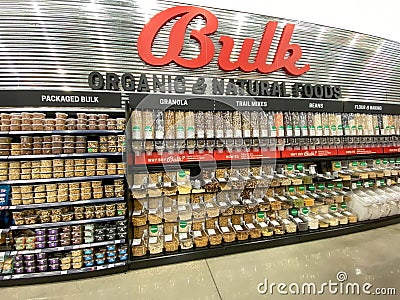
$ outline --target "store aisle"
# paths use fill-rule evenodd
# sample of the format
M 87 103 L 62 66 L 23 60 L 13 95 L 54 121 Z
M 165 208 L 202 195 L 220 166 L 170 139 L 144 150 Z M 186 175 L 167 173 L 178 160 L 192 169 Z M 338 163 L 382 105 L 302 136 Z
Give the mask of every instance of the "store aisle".
M 356 283 L 361 286 L 366 283 L 372 283 L 371 293 L 376 287 L 395 288 L 400 294 L 400 224 L 335 238 L 288 246 L 244 253 L 210 259 L 141 270 L 120 274 L 84 280 L 50 284 L 0 289 L 1 299 L 39 299 L 43 300 L 58 299 L 90 300 L 113 299 L 164 299 L 285 299 L 289 296 L 279 294 L 275 288 L 273 296 L 268 289 L 265 294 L 260 294 L 258 290 L 265 292 L 266 281 L 277 284 L 283 282 L 295 289 L 295 284 L 301 287 L 302 283 L 314 283 L 318 290 L 322 283 L 334 282 L 339 283 L 337 277 L 342 280 L 347 276 L 343 283 Z M 365 295 L 341 295 L 339 289 L 336 295 L 329 294 L 328 287 L 323 295 L 310 296 L 298 295 L 293 299 L 365 299 Z M 397 299 L 396 296 L 371 296 L 367 299 Z

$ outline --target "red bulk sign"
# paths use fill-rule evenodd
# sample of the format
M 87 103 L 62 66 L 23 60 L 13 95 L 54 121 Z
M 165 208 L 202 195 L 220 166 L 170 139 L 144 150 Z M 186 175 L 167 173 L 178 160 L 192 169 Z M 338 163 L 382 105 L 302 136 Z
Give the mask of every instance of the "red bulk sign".
M 139 36 L 137 43 L 137 47 L 139 55 L 143 61 L 152 66 L 165 66 L 173 62 L 182 67 L 191 69 L 195 69 L 203 67 L 209 64 L 215 55 L 215 46 L 209 36 L 215 33 L 218 28 L 218 19 L 214 14 L 207 10 L 202 8 L 191 6 L 177 6 L 165 10 L 154 16 L 143 28 Z M 263 74 L 271 73 L 280 69 L 284 70 L 288 74 L 296 76 L 301 75 L 310 70 L 310 65 L 306 64 L 298 67 L 296 64 L 302 55 L 302 48 L 297 44 L 291 44 L 290 42 L 295 26 L 294 24 L 286 24 L 282 32 L 277 49 L 271 64 L 267 64 L 266 61 L 270 51 L 271 45 L 277 29 L 278 22 L 272 21 L 268 21 L 266 26 L 258 48 L 256 57 L 251 63 L 249 59 L 255 40 L 250 38 L 246 38 L 243 43 L 238 59 L 232 62 L 230 58 L 235 41 L 231 36 L 220 36 L 219 43 L 223 46 L 218 57 L 218 65 L 221 70 L 226 71 L 230 71 L 238 69 L 244 72 L 256 71 Z M 196 58 L 188 59 L 180 56 L 184 45 L 185 32 L 190 22 L 194 19 L 200 16 L 205 20 L 205 26 L 198 30 L 192 30 L 190 36 L 199 43 L 200 53 Z M 166 53 L 160 57 L 155 56 L 152 51 L 152 46 L 159 31 L 160 31 L 169 21 L 179 18 L 172 27 L 169 37 L 168 47 Z

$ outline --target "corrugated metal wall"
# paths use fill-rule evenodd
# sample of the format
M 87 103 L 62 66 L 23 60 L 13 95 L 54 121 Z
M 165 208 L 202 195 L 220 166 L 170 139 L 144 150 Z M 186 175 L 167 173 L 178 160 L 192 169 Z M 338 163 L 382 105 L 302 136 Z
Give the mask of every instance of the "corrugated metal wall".
M 276 48 L 279 37 L 285 23 L 293 21 L 296 25 L 292 41 L 301 45 L 304 54 L 298 65 L 311 64 L 311 70 L 300 77 L 289 76 L 282 71 L 264 75 L 255 72 L 247 73 L 236 71 L 225 73 L 217 68 L 217 54 L 209 65 L 199 70 L 187 70 L 172 64 L 167 67 L 151 67 L 143 63 L 139 57 L 136 48 L 136 42 L 143 25 L 156 13 L 175 4 L 171 2 L 151 0 L 110 1 L 106 0 L 45 0 L 39 1 L 23 0 L 18 1 L 2 0 L 0 6 L 0 89 L 30 88 L 39 89 L 88 89 L 87 76 L 93 70 L 103 72 L 109 71 L 119 73 L 180 74 L 193 79 L 199 76 L 211 77 L 274 80 L 342 85 L 343 98 L 363 100 L 381 100 L 400 101 L 400 87 L 398 83 L 400 76 L 400 44 L 392 41 L 348 31 L 301 22 L 218 9 L 209 9 L 219 18 L 219 30 L 212 37 L 218 54 L 220 48 L 218 41 L 221 35 L 235 36 L 234 60 L 239 51 L 244 38 L 251 37 L 257 40 L 256 50 L 266 24 L 270 20 L 276 20 L 280 22 L 278 33 L 276 34 L 272 49 Z M 154 52 L 163 53 L 167 47 L 161 40 L 167 41 L 170 25 L 159 33 Z M 188 57 L 196 55 L 197 43 L 188 40 L 182 53 Z M 192 22 L 194 28 L 204 22 L 200 19 Z

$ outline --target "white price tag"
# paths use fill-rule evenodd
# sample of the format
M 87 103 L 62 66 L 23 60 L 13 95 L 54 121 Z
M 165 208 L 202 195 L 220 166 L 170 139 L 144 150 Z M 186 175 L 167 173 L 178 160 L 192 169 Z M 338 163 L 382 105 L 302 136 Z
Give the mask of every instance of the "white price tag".
M 255 228 L 254 224 L 250 223 L 246 224 L 246 226 L 250 229 L 255 229 Z
M 273 221 L 270 221 L 273 226 L 280 226 L 280 224 L 275 220 L 271 220 Z
M 303 221 L 299 218 L 294 218 L 294 220 L 298 223 L 303 223 Z
M 211 235 L 216 235 L 216 233 L 215 229 L 208 229 L 208 234 Z
M 158 239 L 157 237 L 149 237 L 149 244 L 153 244 L 157 243 Z
M 201 237 L 202 236 L 201 231 L 194 231 L 193 233 L 194 237 Z
M 235 205 L 239 205 L 241 204 L 237 201 L 235 200 L 230 202 L 232 203 L 230 204 Z
M 248 204 L 252 204 L 252 201 L 248 199 L 247 199 L 243 201 L 245 202 L 243 203 Z
M 242 137 L 242 131 L 241 130 L 237 130 L 237 128 L 234 132 L 234 137 L 238 138 Z
M 262 129 L 261 132 L 261 137 L 268 137 L 268 130 L 266 129 Z M 272 132 L 271 133 L 271 137 L 276 137 L 276 131 Z
M 216 129 L 216 137 L 219 138 L 223 138 L 223 130 L 221 129 Z
M 268 225 L 264 222 L 260 222 L 259 224 L 261 228 L 266 228 Z
M 141 215 L 141 211 L 133 211 L 132 214 L 132 216 L 140 216 Z
M 234 225 L 235 230 L 239 231 L 243 231 L 243 228 L 239 225 Z
M 178 205 L 178 210 L 181 211 L 185 211 L 186 210 L 186 206 L 180 205 L 179 207 Z
M 197 130 L 197 137 L 200 138 L 204 138 L 204 130 Z
M 66 270 L 60 272 L 61 275 L 65 275 L 68 274 L 68 271 Z
M 204 204 L 206 205 L 205 206 L 208 208 L 213 208 L 214 207 L 212 203 L 208 202 Z
M 158 139 L 163 139 L 164 137 L 164 132 L 162 131 L 158 131 L 158 129 L 155 133 L 155 138 Z
M 139 246 L 141 243 L 141 239 L 133 239 L 132 244 L 132 246 Z
M 253 136 L 254 138 L 258 138 L 259 136 L 259 130 L 253 129 Z
M 207 138 L 213 138 L 214 136 L 214 130 L 210 129 L 209 128 L 206 132 L 207 136 Z
M 233 130 L 229 129 L 226 129 L 225 133 L 225 137 L 228 138 L 232 138 L 233 136 Z
M 168 213 L 172 211 L 172 208 L 170 207 L 165 207 L 164 210 L 165 213 Z
M 293 136 L 293 130 L 291 128 L 287 128 L 286 131 L 286 136 L 290 137 Z M 280 133 L 280 130 L 279 131 Z M 281 134 L 280 135 L 281 137 Z
M 200 207 L 200 205 L 196 203 L 192 205 L 192 208 L 195 209 L 199 209 Z
M 172 240 L 172 235 L 170 234 L 168 235 L 166 235 L 164 236 L 165 242 L 171 242 Z
M 179 238 L 180 240 L 187 239 L 188 238 L 188 234 L 186 233 L 179 233 Z
M 291 222 L 289 220 L 285 219 L 283 219 L 283 223 L 286 225 L 289 225 Z
M 295 136 L 297 137 L 301 136 L 301 132 L 300 128 L 295 128 Z
M 221 227 L 221 231 L 224 233 L 226 233 L 230 232 L 229 228 L 227 227 Z
M 157 209 L 149 209 L 149 214 L 156 214 L 157 213 Z
M 227 205 L 227 203 L 225 202 L 219 202 L 219 205 L 222 207 L 226 207 Z

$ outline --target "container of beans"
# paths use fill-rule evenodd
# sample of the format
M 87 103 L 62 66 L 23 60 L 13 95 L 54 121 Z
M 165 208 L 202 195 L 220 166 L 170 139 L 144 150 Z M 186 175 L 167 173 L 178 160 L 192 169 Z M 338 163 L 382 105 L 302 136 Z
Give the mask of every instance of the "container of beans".
M 107 174 L 110 175 L 116 175 L 117 173 L 117 164 L 115 163 L 108 163 L 107 166 Z
M 68 118 L 68 114 L 59 112 L 57 113 L 55 113 L 56 118 L 59 119 L 66 119 Z
M 85 119 L 86 121 L 87 117 L 87 114 L 85 113 L 77 113 L 77 118 L 80 119 Z
M 88 153 L 97 153 L 98 151 L 99 146 L 99 142 L 95 141 L 88 141 L 88 147 L 87 145 L 88 149 Z

